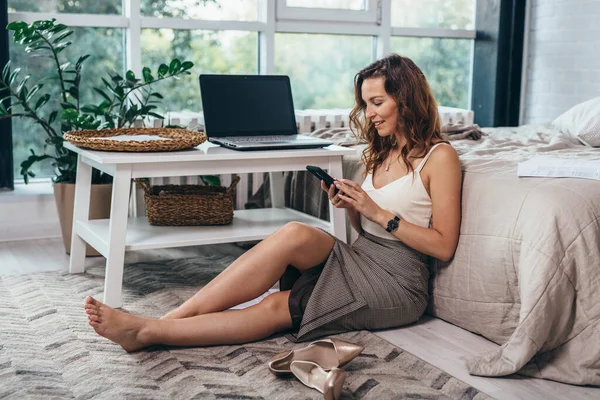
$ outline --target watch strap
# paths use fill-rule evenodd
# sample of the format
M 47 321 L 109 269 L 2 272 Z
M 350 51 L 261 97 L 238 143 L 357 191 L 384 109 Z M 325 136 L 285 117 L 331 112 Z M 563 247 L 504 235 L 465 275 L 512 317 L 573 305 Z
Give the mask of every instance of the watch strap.
M 401 219 L 397 216 L 396 215 L 393 219 L 389 220 L 387 226 L 386 231 L 389 233 L 398 228 L 398 223 L 400 220 Z

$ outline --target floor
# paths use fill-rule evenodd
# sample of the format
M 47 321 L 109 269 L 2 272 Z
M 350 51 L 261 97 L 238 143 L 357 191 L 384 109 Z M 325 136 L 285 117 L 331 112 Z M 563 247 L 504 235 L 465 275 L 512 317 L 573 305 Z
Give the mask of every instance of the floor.
M 497 399 L 550 400 L 579 399 L 583 400 L 600 399 L 600 388 L 574 386 L 545 380 L 516 376 L 500 378 L 485 378 L 468 375 L 463 363 L 464 358 L 494 350 L 497 345 L 477 335 L 435 318 L 424 316 L 418 323 L 398 329 L 378 332 L 377 334 L 392 343 L 430 363 Z M 68 257 L 65 253 L 61 239 L 43 239 L 31 241 L 0 242 L 0 275 L 19 274 L 55 270 L 68 270 Z M 228 254 L 242 254 L 245 249 L 234 244 L 222 244 L 217 245 L 131 252 L 126 253 L 126 263 L 150 260 L 170 259 L 184 257 L 190 257 L 207 252 L 222 252 Z M 102 265 L 105 261 L 103 257 L 92 257 L 87 259 L 86 265 Z

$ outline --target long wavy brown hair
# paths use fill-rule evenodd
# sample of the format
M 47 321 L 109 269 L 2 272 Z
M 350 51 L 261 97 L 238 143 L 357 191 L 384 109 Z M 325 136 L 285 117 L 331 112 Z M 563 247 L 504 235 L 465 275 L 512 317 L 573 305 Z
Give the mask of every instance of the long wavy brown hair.
M 408 158 L 420 158 L 426 155 L 437 140 L 443 141 L 437 104 L 425 76 L 419 68 L 411 59 L 396 54 L 392 54 L 374 62 L 356 74 L 354 82 L 356 104 L 350 114 L 351 125 L 360 141 L 369 143 L 361 155 L 366 168 L 366 174 L 375 172 L 397 144 L 395 135 L 381 137 L 370 119 L 366 117 L 366 111 L 367 105 L 362 97 L 362 84 L 365 79 L 380 77 L 385 78 L 385 90 L 397 103 L 400 127 L 406 139 L 406 145 L 402 147 L 400 155 L 410 174 L 414 169 Z M 417 154 L 409 156 L 413 149 L 417 149 Z

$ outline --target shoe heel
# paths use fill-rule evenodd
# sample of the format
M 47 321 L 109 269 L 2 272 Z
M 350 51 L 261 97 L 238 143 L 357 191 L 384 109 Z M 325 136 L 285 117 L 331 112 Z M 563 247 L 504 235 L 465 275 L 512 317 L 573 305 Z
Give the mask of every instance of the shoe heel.
M 346 375 L 345 371 L 334 367 L 331 371 L 327 372 L 317 364 L 309 361 L 292 361 L 291 366 L 291 371 L 303 384 L 322 393 L 325 400 L 338 400 L 341 394 L 345 380 Z

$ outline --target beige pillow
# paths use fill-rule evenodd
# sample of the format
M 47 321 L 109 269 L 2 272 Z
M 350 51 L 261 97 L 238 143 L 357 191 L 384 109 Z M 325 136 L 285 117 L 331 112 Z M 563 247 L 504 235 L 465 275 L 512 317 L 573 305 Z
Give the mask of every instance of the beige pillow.
M 576 105 L 555 119 L 552 123 L 553 126 L 562 132 L 578 139 L 586 145 L 593 147 L 600 147 L 600 96 Z

